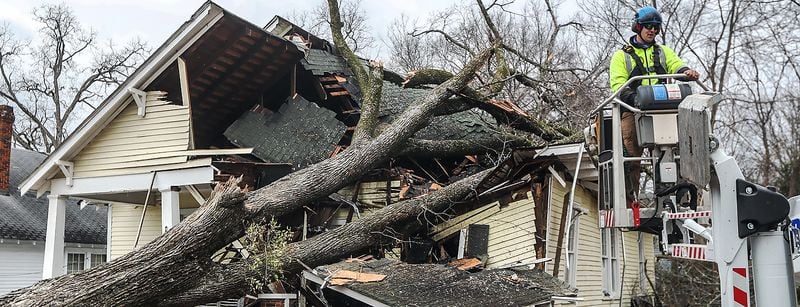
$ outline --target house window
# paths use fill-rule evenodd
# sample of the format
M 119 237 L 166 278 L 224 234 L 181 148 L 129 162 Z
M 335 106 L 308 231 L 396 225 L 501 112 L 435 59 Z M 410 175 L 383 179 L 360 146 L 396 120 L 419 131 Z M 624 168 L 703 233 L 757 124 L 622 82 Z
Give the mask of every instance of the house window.
M 645 244 L 645 238 L 642 232 L 638 232 L 637 234 L 639 261 L 639 287 L 643 294 L 647 288 L 647 281 L 646 252 L 645 248 L 650 244 Z
M 83 271 L 85 268 L 85 254 L 81 253 L 67 253 L 67 274 Z
M 568 237 L 567 248 L 566 256 L 567 255 L 565 274 L 565 281 L 570 287 L 576 288 L 577 286 L 576 282 L 577 260 L 578 242 L 579 222 L 582 211 L 578 209 L 574 209 Z
M 104 254 L 91 254 L 91 267 L 93 267 L 97 266 L 106 262 L 106 255 Z
M 602 285 L 603 295 L 610 298 L 619 298 L 620 290 L 619 292 L 620 283 L 618 255 L 619 250 L 618 243 L 618 231 L 613 228 L 602 228 L 602 256 L 602 276 L 603 274 Z

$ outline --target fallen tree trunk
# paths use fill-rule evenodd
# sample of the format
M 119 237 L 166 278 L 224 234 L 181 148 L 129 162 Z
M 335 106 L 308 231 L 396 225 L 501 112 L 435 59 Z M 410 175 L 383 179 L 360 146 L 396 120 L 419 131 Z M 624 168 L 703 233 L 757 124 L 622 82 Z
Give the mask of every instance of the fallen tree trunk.
M 286 249 L 281 267 L 285 275 L 296 274 L 303 270 L 302 264 L 313 267 L 339 261 L 378 243 L 381 239 L 385 239 L 384 231 L 391 229 L 400 233 L 409 233 L 419 230 L 427 222 L 421 217 L 428 212 L 438 213 L 475 198 L 475 189 L 480 182 L 491 170 L 486 170 L 433 192 L 427 196 L 398 202 L 371 213 L 360 219 L 306 240 L 289 244 Z M 210 302 L 222 297 L 237 297 L 243 295 L 243 290 L 248 288 L 247 276 L 252 278 L 258 274 L 249 265 L 248 260 L 230 264 L 216 264 L 203 279 L 197 280 L 194 288 L 165 301 L 153 301 L 148 303 L 179 306 Z M 260 256 L 252 254 L 251 259 Z
M 242 236 L 248 224 L 270 216 L 281 216 L 296 210 L 317 199 L 335 192 L 394 154 L 403 143 L 417 131 L 429 123 L 435 111 L 455 93 L 464 89 L 475 73 L 493 53 L 491 47 L 477 55 L 453 78 L 432 90 L 409 108 L 378 136 L 353 145 L 341 154 L 291 174 L 261 189 L 246 194 L 230 188 L 217 191 L 214 196 L 185 220 L 148 244 L 107 264 L 81 273 L 62 276 L 39 282 L 27 288 L 20 289 L 0 298 L 0 305 L 29 306 L 52 305 L 139 305 L 143 302 L 165 299 L 192 288 L 195 280 L 202 279 L 215 264 L 210 260 L 213 253 Z

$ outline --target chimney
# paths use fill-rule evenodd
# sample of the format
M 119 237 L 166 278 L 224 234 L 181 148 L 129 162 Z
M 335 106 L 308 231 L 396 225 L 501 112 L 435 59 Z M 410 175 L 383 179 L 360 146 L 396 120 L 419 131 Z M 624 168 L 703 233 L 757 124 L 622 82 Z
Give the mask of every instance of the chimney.
M 12 132 L 14 120 L 13 108 L 8 105 L 0 105 L 0 195 L 9 195 L 10 160 L 12 139 Z

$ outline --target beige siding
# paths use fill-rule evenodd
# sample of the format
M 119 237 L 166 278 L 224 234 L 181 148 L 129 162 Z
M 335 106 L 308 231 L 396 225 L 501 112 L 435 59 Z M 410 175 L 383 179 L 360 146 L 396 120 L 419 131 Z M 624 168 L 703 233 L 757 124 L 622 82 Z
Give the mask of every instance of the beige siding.
M 363 182 L 359 183 L 358 191 L 359 193 L 357 201 L 375 207 L 382 207 L 386 205 L 387 191 L 387 181 L 379 181 L 377 182 Z M 394 180 L 396 181 L 389 181 L 389 197 L 391 202 L 394 203 L 399 201 L 400 181 Z M 354 186 L 348 186 L 339 191 L 338 193 L 347 199 L 352 199 Z
M 529 263 L 536 259 L 535 250 L 535 225 L 534 204 L 529 191 L 524 199 L 510 203 L 506 206 L 501 206 L 496 202 L 487 205 L 454 218 L 435 227 L 433 236 L 435 240 L 440 239 L 455 233 L 471 224 L 480 224 L 489 225 L 488 252 L 487 267 L 494 268 L 517 264 Z
M 521 263 L 529 263 L 536 259 L 535 246 L 535 224 L 534 205 L 531 194 L 527 193 L 527 198 L 511 203 L 505 207 L 501 207 L 499 212 L 476 223 L 477 224 L 489 224 L 489 239 L 487 267 L 492 268 Z
M 182 152 L 188 149 L 189 145 L 190 124 L 189 119 L 190 115 L 188 107 L 170 104 L 162 100 L 159 92 L 150 92 L 147 99 L 146 114 L 143 118 L 137 115 L 138 109 L 136 103 L 132 102 L 82 150 L 73 160 L 75 178 L 139 173 L 144 169 L 151 169 L 158 166 L 183 163 L 187 161 L 187 156 Z
M 579 304 L 585 306 L 618 306 L 619 300 L 605 299 L 602 292 L 601 232 L 598 223 L 599 219 L 595 192 L 578 186 L 575 197 L 575 204 L 586 210 L 586 214 L 581 216 L 579 224 L 578 254 L 576 278 L 579 297 L 585 299 Z M 621 275 L 624 267 L 624 283 L 621 292 L 623 299 L 623 305 L 629 305 L 632 292 L 640 293 L 639 286 L 639 260 L 637 240 L 637 232 L 623 232 L 618 238 L 624 238 L 624 242 L 625 257 L 620 253 L 618 258 Z M 551 181 L 550 217 L 548 235 L 547 257 L 555 259 L 556 254 L 559 225 L 565 196 L 569 191 L 570 184 L 565 188 L 555 181 Z M 649 275 L 653 278 L 653 265 L 655 261 L 653 254 L 653 236 L 645 233 L 643 237 Z M 564 280 L 564 264 L 566 260 L 566 248 L 562 249 L 558 277 Z M 547 264 L 546 272 L 553 274 L 553 260 Z M 562 245 L 566 247 L 566 236 Z
M 358 188 L 359 194 L 357 198 L 358 202 L 368 205 L 366 208 L 362 208 L 360 214 L 362 216 L 386 205 L 386 197 L 387 185 L 386 181 L 381 181 L 377 182 L 364 182 L 360 183 Z M 344 205 L 336 211 L 331 224 L 335 226 L 339 226 L 345 224 L 351 207 Z M 390 181 L 390 200 L 392 204 L 399 201 L 400 181 Z M 349 200 L 353 198 L 354 186 L 349 186 L 340 190 L 338 194 Z M 357 220 L 358 216 L 354 211 L 352 220 Z
M 143 207 L 130 205 L 114 204 L 111 213 L 111 223 L 110 227 L 111 241 L 110 251 L 111 259 L 114 259 L 127 253 L 133 250 L 133 246 L 139 225 Z M 142 246 L 155 238 L 161 234 L 161 218 L 160 207 L 149 206 L 146 213 L 138 246 Z

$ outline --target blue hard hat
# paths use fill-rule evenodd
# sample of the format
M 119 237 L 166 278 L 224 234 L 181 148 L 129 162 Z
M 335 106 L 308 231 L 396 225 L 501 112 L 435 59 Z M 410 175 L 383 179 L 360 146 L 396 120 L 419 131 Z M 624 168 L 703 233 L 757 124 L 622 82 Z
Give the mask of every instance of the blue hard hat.
M 662 24 L 662 18 L 659 12 L 653 7 L 648 6 L 642 8 L 638 10 L 634 17 L 634 21 L 639 24 L 643 25 L 648 24 Z

